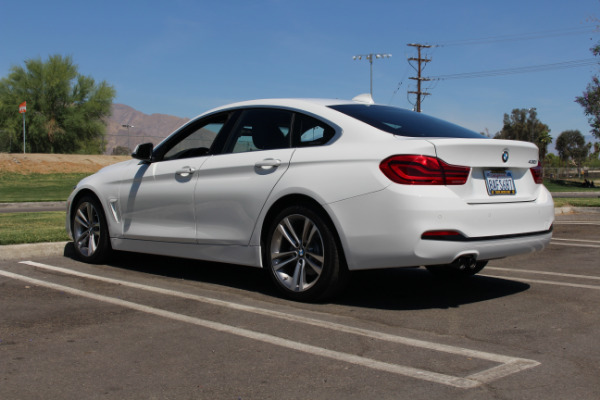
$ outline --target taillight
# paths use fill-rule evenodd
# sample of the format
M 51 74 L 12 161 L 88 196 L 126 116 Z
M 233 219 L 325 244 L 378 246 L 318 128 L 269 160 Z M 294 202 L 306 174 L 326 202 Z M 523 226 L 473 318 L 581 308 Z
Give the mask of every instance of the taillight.
M 391 180 L 396 183 L 411 185 L 461 185 L 466 183 L 470 172 L 470 167 L 451 165 L 435 157 L 420 155 L 396 155 L 383 160 L 380 165 L 381 171 Z
M 536 167 L 530 168 L 534 181 L 537 184 L 543 184 L 543 169 L 541 164 L 538 160 L 538 164 Z

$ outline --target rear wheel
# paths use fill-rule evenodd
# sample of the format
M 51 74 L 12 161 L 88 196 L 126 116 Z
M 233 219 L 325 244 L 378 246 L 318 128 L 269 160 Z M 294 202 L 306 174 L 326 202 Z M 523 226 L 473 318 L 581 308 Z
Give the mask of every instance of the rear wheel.
M 292 299 L 302 301 L 318 301 L 332 296 L 338 292 L 341 288 L 346 276 L 346 268 L 342 260 L 341 252 L 332 229 L 327 221 L 318 213 L 309 208 L 302 206 L 293 206 L 286 208 L 276 215 L 268 229 L 263 252 L 263 259 L 265 268 L 279 290 Z
M 426 266 L 426 269 L 431 273 L 436 276 L 444 278 L 464 278 L 472 276 L 479 272 L 487 265 L 488 261 L 484 260 L 484 261 L 469 262 L 459 263 L 444 265 Z
M 100 203 L 94 196 L 86 195 L 78 200 L 71 217 L 71 223 L 74 241 L 74 245 L 76 257 L 81 260 L 90 263 L 101 263 L 108 257 L 111 251 L 108 228 L 104 212 Z

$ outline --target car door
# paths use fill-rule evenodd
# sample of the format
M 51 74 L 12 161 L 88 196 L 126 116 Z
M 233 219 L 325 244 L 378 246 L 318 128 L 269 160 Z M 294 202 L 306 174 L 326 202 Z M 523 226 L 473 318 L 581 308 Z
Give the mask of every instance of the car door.
M 210 156 L 210 148 L 215 143 L 215 139 L 227 122 L 230 115 L 226 113 L 207 118 L 183 128 L 155 150 L 153 163 L 140 163 L 136 174 L 122 183 L 120 194 L 120 200 L 123 222 L 123 238 L 184 243 L 194 243 L 196 239 L 196 229 L 194 199 L 194 191 L 197 179 L 197 173 Z
M 246 109 L 242 113 L 233 128 L 223 154 L 213 156 L 205 162 L 199 172 L 195 192 L 196 207 L 195 211 L 197 224 L 196 229 L 198 244 L 226 244 L 247 245 L 259 214 L 274 186 L 288 168 L 294 150 L 290 147 L 290 134 L 292 119 L 292 112 L 278 109 Z

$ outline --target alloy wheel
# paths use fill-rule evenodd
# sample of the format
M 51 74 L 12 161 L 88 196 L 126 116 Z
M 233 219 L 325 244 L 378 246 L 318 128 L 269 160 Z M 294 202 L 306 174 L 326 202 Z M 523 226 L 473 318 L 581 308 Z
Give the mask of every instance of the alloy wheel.
M 280 221 L 273 232 L 270 249 L 271 268 L 278 282 L 287 289 L 293 292 L 303 292 L 308 290 L 316 284 L 322 274 L 325 261 L 325 255 L 323 238 L 321 232 L 313 221 L 304 215 L 295 214 L 287 216 Z
M 77 209 L 73 224 L 74 242 L 78 252 L 83 256 L 90 257 L 96 252 L 100 243 L 101 235 L 101 230 L 100 215 L 94 204 L 90 202 L 82 202 Z

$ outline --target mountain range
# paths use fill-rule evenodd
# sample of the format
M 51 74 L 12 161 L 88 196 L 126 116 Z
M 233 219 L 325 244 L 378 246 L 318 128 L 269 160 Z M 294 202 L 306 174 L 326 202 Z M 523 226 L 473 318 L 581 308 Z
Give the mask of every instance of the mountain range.
M 112 154 L 119 146 L 122 153 L 130 153 L 135 148 L 137 144 L 151 142 L 156 145 L 162 140 L 178 128 L 189 121 L 189 119 L 163 114 L 145 114 L 129 106 L 121 104 L 113 104 L 111 116 L 107 120 L 106 139 L 107 141 L 105 154 Z

